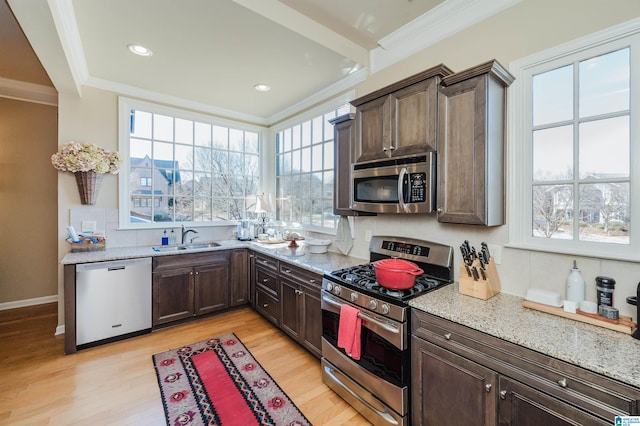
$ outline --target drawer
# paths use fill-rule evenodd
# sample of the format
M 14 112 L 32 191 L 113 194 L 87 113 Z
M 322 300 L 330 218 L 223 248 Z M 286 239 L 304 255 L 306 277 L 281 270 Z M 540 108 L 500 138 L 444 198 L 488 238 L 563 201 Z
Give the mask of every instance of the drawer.
M 256 268 L 256 286 L 261 287 L 263 291 L 265 291 L 269 293 L 273 296 L 277 298 L 279 297 L 279 288 L 277 276 L 272 272 L 270 270 L 266 270 L 262 268 Z
M 275 298 L 266 292 L 259 288 L 256 288 L 256 310 L 272 322 L 277 325 L 279 325 L 280 311 L 280 305 L 279 300 Z
M 278 268 L 278 260 L 271 257 L 267 256 L 257 253 L 255 253 L 255 258 L 256 266 L 271 270 L 277 274 Z
M 153 258 L 153 272 L 183 267 L 189 267 L 202 266 L 216 264 L 228 264 L 230 257 L 230 250 L 226 250 L 222 251 L 205 252 L 193 253 L 189 253 L 165 256 L 157 256 Z
M 305 269 L 288 264 L 289 263 L 280 262 L 280 276 L 288 278 L 294 281 L 298 282 L 307 286 L 316 287 L 320 288 L 322 281 L 322 276 L 318 274 Z
M 640 398 L 640 391 L 630 386 L 580 367 L 486 334 L 447 320 L 412 309 L 412 335 L 434 343 L 450 351 L 466 357 L 500 373 L 518 380 L 546 393 L 578 406 L 593 414 L 610 420 L 616 415 L 637 415 Z

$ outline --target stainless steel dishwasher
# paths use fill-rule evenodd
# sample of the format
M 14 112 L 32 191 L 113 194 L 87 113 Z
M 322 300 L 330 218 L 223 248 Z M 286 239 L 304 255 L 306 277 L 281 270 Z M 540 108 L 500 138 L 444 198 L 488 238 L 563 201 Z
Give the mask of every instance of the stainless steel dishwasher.
M 151 257 L 125 260 L 80 264 L 76 265 L 76 344 L 79 349 L 140 334 L 151 331 L 152 321 L 152 285 Z

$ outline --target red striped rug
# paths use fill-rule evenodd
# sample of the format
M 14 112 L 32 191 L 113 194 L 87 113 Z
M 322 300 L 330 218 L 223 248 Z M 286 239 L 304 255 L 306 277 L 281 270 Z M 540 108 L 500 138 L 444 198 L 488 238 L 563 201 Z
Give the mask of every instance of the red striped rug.
M 233 333 L 153 355 L 153 361 L 162 398 L 167 424 L 171 426 L 188 425 L 220 425 L 224 426 L 237 425 L 282 425 L 293 426 L 310 424 L 304 416 L 268 373 L 264 370 L 238 338 Z

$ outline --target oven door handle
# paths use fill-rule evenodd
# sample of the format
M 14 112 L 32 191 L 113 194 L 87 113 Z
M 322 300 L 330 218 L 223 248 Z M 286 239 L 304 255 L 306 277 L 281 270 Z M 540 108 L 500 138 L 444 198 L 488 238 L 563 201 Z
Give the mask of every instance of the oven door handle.
M 343 382 L 335 373 L 340 373 L 327 365 L 323 365 L 325 372 L 334 382 L 340 386 L 359 402 L 361 403 L 371 410 L 386 421 L 388 423 L 394 425 L 399 425 L 398 421 L 389 414 L 389 413 L 381 411 L 362 398 L 347 386 Z
M 399 334 L 400 330 L 396 327 L 389 324 L 384 323 L 360 311 L 358 314 L 358 317 L 364 320 L 369 321 L 386 330 L 390 332 L 395 334 Z M 330 298 L 323 296 L 322 299 L 323 301 L 328 303 L 339 308 L 343 305 Z

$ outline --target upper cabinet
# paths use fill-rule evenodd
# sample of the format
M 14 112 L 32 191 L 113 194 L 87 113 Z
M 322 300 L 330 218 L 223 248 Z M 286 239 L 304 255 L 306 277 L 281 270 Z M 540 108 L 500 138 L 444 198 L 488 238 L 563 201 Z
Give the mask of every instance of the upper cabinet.
M 443 77 L 454 74 L 449 68 L 443 65 L 439 65 L 355 100 L 350 103 L 356 107 L 355 128 L 352 161 L 357 163 L 423 153 L 437 148 L 438 88 Z
M 489 226 L 503 225 L 505 221 L 504 192 L 504 155 L 506 88 L 513 82 L 514 77 L 496 61 L 494 60 L 444 78 L 439 90 L 438 105 L 438 172 L 437 209 L 439 222 L 470 224 L 479 224 Z

